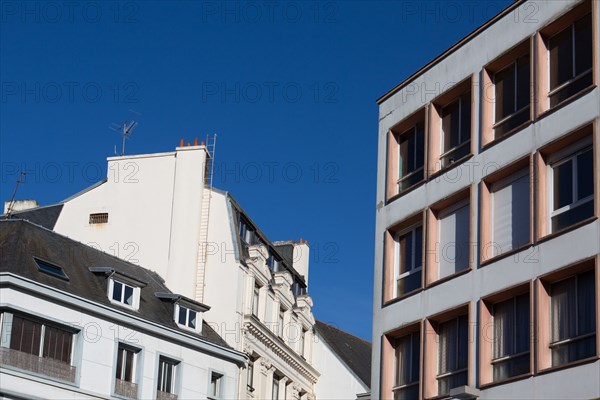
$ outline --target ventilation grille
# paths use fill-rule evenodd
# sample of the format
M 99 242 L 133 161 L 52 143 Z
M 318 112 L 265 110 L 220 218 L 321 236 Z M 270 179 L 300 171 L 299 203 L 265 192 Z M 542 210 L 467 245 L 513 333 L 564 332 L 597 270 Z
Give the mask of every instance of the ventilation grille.
M 108 222 L 108 213 L 94 213 L 89 215 L 89 224 L 103 224 Z

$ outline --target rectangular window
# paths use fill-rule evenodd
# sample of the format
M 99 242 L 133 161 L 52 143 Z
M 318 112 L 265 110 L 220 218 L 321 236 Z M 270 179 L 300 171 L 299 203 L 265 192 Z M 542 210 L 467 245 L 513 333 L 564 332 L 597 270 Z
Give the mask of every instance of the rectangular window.
M 438 373 L 437 378 L 439 395 L 447 395 L 452 388 L 467 385 L 468 377 L 468 315 L 463 315 L 439 324 L 438 331 Z
M 527 373 L 530 371 L 530 301 L 529 294 L 527 293 L 494 304 L 492 308 L 493 326 L 493 356 L 492 360 L 493 370 L 493 380 L 497 381 Z
M 134 301 L 134 288 L 131 286 L 113 279 L 112 294 L 112 300 L 133 307 Z
M 551 339 L 550 346 L 552 354 L 552 365 L 557 366 L 596 355 L 596 321 L 595 298 L 595 274 L 593 269 L 551 284 L 549 293 L 551 306 Z
M 138 386 L 136 382 L 136 375 L 137 355 L 139 351 L 123 344 L 119 344 L 117 355 L 117 362 L 115 378 L 115 394 L 129 398 L 138 398 Z
M 222 387 L 221 389 L 223 375 L 215 372 L 211 372 L 211 378 L 209 392 L 209 396 L 213 398 L 220 398 L 222 393 Z
M 550 175 L 552 192 L 551 197 L 552 204 L 551 223 L 552 231 L 558 231 L 592 216 L 594 212 L 594 184 L 593 153 L 591 144 L 550 165 L 551 171 Z
M 492 214 L 491 223 L 491 245 L 489 251 L 492 257 L 522 246 L 530 241 L 530 181 L 528 169 L 524 169 L 507 178 L 491 185 L 491 210 Z
M 74 331 L 63 328 L 52 323 L 22 315 L 5 312 L 0 314 L 0 333 L 3 338 L 9 339 L 8 345 L 3 352 L 2 363 L 11 366 L 65 381 L 75 382 L 76 376 L 76 368 L 71 366 L 73 355 Z
M 439 217 L 438 240 L 438 279 L 452 275 L 469 267 L 470 254 L 470 247 L 469 243 L 470 235 L 470 209 L 468 200 L 464 200 L 440 212 Z
M 306 330 L 303 328 L 301 328 L 301 334 L 299 340 L 299 354 L 303 357 L 305 357 L 305 344 Z
M 259 298 L 260 288 L 256 285 L 253 290 L 252 307 L 252 313 L 255 317 L 259 317 L 258 316 Z
M 253 383 L 254 385 L 254 360 L 250 359 L 248 366 L 247 373 L 247 390 L 251 392 L 255 391 L 254 390 Z
M 276 375 L 274 373 L 273 377 L 272 394 L 272 399 L 274 400 L 278 400 L 279 398 L 279 380 L 280 378 Z
M 174 394 L 175 392 L 175 380 L 176 376 L 177 362 L 166 358 L 161 356 L 159 359 L 159 366 L 157 384 L 157 390 L 160 392 Z
M 396 236 L 395 241 L 395 276 L 396 283 L 394 296 L 397 297 L 417 289 L 421 287 L 422 263 L 423 235 L 422 226 L 416 226 L 407 231 Z
M 521 56 L 499 71 L 494 74 L 495 100 L 494 138 L 497 139 L 530 120 L 530 55 L 526 54 Z
M 579 19 L 563 30 L 548 39 L 550 93 L 549 91 L 550 105 L 552 108 L 593 84 L 593 68 L 592 23 L 592 15 L 588 14 Z
M 92 213 L 94 214 L 89 214 L 89 224 L 104 224 L 108 222 L 108 213 Z
M 117 362 L 116 374 L 116 378 L 120 380 L 129 382 L 133 382 L 135 369 L 134 366 L 134 361 L 136 356 L 136 352 L 120 344 L 118 349 Z
M 63 269 L 63 268 L 45 261 L 35 258 L 34 259 L 34 260 L 40 271 L 59 277 L 64 279 L 68 279 L 68 278 Z
M 442 141 L 443 150 L 440 157 L 441 159 L 442 168 L 446 167 L 470 153 L 471 121 L 471 92 L 467 91 L 451 103 L 445 106 L 441 110 L 441 119 Z
M 48 358 L 70 364 L 72 347 L 73 334 L 74 333 L 46 323 L 38 322 L 18 315 L 14 315 L 11 333 L 10 348 L 22 352 L 43 358 Z
M 284 310 L 280 310 L 278 317 L 278 336 L 281 338 L 283 338 L 284 334 Z
M 395 379 L 393 391 L 394 393 L 394 400 L 409 400 L 419 398 L 420 350 L 420 336 L 419 332 L 414 332 L 407 335 L 400 337 L 395 340 Z
M 247 222 L 242 219 L 240 219 L 240 231 L 239 229 L 240 238 L 243 242 L 249 245 L 255 244 L 254 243 L 254 241 L 255 237 L 254 232 Z
M 420 122 L 398 135 L 398 172 L 398 181 L 399 191 L 402 191 L 420 182 L 424 179 L 424 123 Z
M 187 308 L 180 305 L 178 305 L 178 311 L 177 322 L 179 325 L 193 329 L 196 329 L 197 313 L 196 311 Z

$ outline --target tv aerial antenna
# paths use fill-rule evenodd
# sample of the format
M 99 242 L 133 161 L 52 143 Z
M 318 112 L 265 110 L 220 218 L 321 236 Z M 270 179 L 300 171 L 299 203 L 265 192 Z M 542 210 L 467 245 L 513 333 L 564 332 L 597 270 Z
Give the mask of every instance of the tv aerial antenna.
M 12 214 L 12 209 L 14 205 L 14 200 L 20 184 L 25 183 L 23 178 L 25 177 L 26 173 L 22 171 L 20 171 L 19 177 L 17 181 L 16 182 L 15 188 L 11 199 L 8 206 L 7 213 L 7 218 L 10 218 L 11 212 Z
M 121 124 L 117 124 L 113 123 L 110 129 L 120 134 L 122 139 L 122 146 L 120 155 L 123 156 L 125 152 L 125 143 L 127 139 L 129 139 L 137 125 L 138 125 L 138 122 L 132 119 L 130 120 L 126 120 Z M 142 114 L 130 109 L 129 111 L 140 116 Z M 115 155 L 116 153 L 116 144 L 115 146 Z

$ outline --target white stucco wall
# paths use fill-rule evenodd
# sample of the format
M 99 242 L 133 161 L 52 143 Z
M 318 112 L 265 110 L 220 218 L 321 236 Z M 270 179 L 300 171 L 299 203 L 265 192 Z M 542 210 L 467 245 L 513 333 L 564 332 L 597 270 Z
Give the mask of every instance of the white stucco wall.
M 315 386 L 315 394 L 318 400 L 347 400 L 356 399 L 357 395 L 368 392 L 369 388 L 364 385 L 358 378 L 340 359 L 337 355 L 327 344 L 322 336 L 317 332 L 315 335 L 313 346 L 313 366 L 319 371 L 323 371 L 320 378 Z
M 224 375 L 224 398 L 233 398 L 236 394 L 239 368 L 235 363 L 203 352 L 190 346 L 183 346 L 180 341 L 189 335 L 155 325 L 162 334 L 151 334 L 144 330 L 146 322 L 140 321 L 137 326 L 114 317 L 119 311 L 106 310 L 106 318 L 95 315 L 103 306 L 96 306 L 82 299 L 71 296 L 78 307 L 66 304 L 59 300 L 51 301 L 37 295 L 3 287 L 0 291 L 0 306 L 11 310 L 39 316 L 44 319 L 81 329 L 74 339 L 75 345 L 72 365 L 77 366 L 77 379 L 74 385 L 58 382 L 40 375 L 35 376 L 25 371 L 3 366 L 0 371 L 1 391 L 8 393 L 18 393 L 26 398 L 70 399 L 81 398 L 110 398 L 113 392 L 116 363 L 116 350 L 119 342 L 127 343 L 142 350 L 138 356 L 139 398 L 155 398 L 156 393 L 158 356 L 163 355 L 180 361 L 177 370 L 179 385 L 178 395 L 180 399 L 192 399 L 205 398 L 208 392 L 211 370 Z M 95 314 L 79 307 L 87 303 Z M 57 299 L 69 298 L 68 294 L 55 294 Z M 40 293 L 48 294 L 54 291 L 43 289 Z
M 106 182 L 66 202 L 54 229 L 57 232 L 144 267 L 155 271 L 168 281 L 168 286 L 173 291 L 194 299 L 200 214 L 202 205 L 202 191 L 204 183 L 204 165 L 207 153 L 203 146 L 179 147 L 175 152 L 134 156 L 114 157 L 108 158 L 108 176 Z M 88 216 L 92 213 L 109 213 L 107 224 L 89 224 Z

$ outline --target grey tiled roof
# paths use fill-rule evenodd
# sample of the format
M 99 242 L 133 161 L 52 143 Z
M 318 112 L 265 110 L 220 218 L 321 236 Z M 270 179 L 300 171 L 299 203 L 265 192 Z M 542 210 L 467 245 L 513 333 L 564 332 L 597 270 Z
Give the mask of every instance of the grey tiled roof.
M 156 292 L 170 293 L 162 278 L 156 273 L 85 245 L 27 221 L 15 219 L 0 220 L 0 272 L 9 272 L 104 305 L 145 319 L 169 328 L 180 330 L 173 319 L 173 303 L 162 300 L 155 296 Z M 107 279 L 105 275 L 90 272 L 89 267 L 107 267 L 146 284 L 141 289 L 139 310 L 135 311 L 112 304 L 107 297 Z M 40 271 L 37 266 L 34 257 L 51 263 L 62 268 L 69 279 L 65 280 Z M 217 345 L 230 349 L 226 343 L 207 323 L 203 322 L 202 333 L 196 335 Z M 189 331 L 181 331 L 194 335 Z
M 333 326 L 320 321 L 316 321 L 315 329 L 330 347 L 338 356 L 354 373 L 370 390 L 371 372 L 371 343 L 362 339 L 352 335 Z
M 27 220 L 35 224 L 39 225 L 48 229 L 53 230 L 63 208 L 63 204 L 56 204 L 42 207 L 38 207 L 27 210 L 15 212 L 11 214 L 10 218 Z M 1 215 L 0 220 L 8 218 L 6 215 Z

